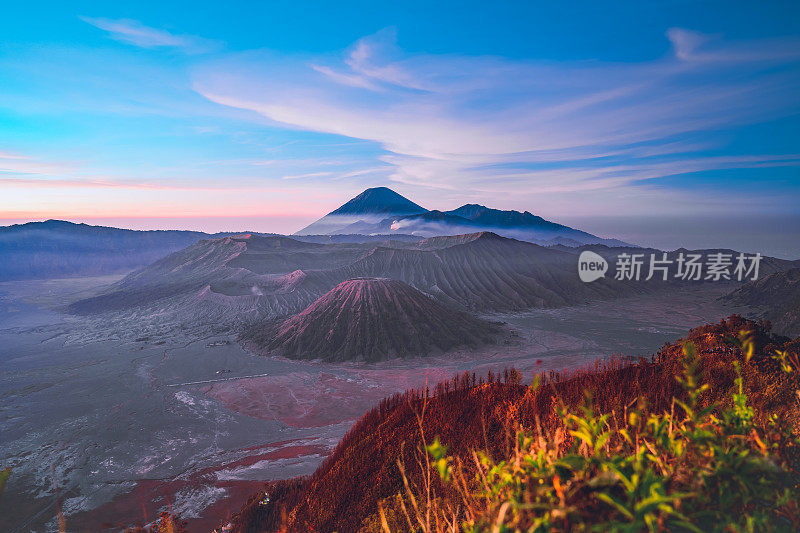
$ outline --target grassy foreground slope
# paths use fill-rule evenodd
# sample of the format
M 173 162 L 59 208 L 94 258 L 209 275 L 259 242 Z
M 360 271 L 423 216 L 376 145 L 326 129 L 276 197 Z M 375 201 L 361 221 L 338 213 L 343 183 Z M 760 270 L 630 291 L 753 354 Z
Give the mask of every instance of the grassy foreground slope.
M 515 531 L 608 529 L 621 530 L 796 530 L 800 525 L 797 501 L 798 430 L 800 426 L 797 371 L 798 342 L 770 335 L 764 326 L 734 316 L 719 324 L 695 328 L 685 340 L 664 346 L 654 357 L 629 364 L 618 361 L 597 362 L 594 367 L 568 374 L 553 373 L 538 378 L 538 387 L 521 383 L 518 372 L 476 380 L 474 375 L 462 375 L 429 391 L 413 391 L 387 399 L 361 419 L 343 439 L 334 452 L 310 477 L 271 483 L 252 497 L 232 522 L 234 531 Z

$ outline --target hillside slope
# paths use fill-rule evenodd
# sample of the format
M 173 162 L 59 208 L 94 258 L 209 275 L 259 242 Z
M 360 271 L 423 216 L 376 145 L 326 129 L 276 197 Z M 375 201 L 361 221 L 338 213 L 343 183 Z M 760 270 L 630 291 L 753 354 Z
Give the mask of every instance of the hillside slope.
M 472 463 L 471 450 L 482 449 L 498 460 L 509 455 L 514 446 L 516 429 L 533 430 L 539 425 L 548 433 L 561 425 L 554 408 L 560 402 L 573 407 L 583 402 L 585 390 L 593 391 L 594 412 L 623 414 L 631 403 L 643 397 L 652 412 L 669 411 L 672 397 L 682 398 L 685 393 L 673 377 L 680 374 L 683 365 L 682 344 L 677 342 L 666 346 L 652 359 L 640 359 L 635 365 L 611 361 L 577 373 L 546 375 L 546 386 L 533 389 L 521 384 L 513 371 L 501 379 L 490 378 L 489 383 L 475 382 L 475 376 L 462 376 L 447 384 L 441 384 L 430 394 L 412 391 L 386 400 L 363 417 L 342 440 L 332 454 L 310 477 L 272 483 L 265 486 L 271 501 L 262 505 L 263 493 L 256 493 L 233 521 L 235 531 L 356 531 L 366 524 L 379 524 L 376 505 L 402 491 L 403 483 L 397 464 L 398 459 L 409 465 L 416 465 L 415 452 L 421 429 L 430 441 L 436 435 L 449 449 L 449 454 L 466 464 Z M 697 346 L 699 358 L 698 373 L 712 388 L 700 398 L 702 405 L 729 400 L 735 377 L 731 362 L 736 352 L 727 339 L 744 329 L 753 330 L 756 353 L 752 360 L 743 363 L 744 385 L 750 403 L 763 419 L 774 413 L 788 415 L 796 430 L 800 428 L 793 382 L 768 355 L 786 340 L 773 337 L 758 324 L 732 317 L 719 324 L 697 328 L 686 337 Z M 411 484 L 423 486 L 418 469 L 408 466 Z M 417 416 L 424 411 L 421 427 Z M 626 423 L 612 418 L 611 423 Z
M 779 333 L 792 336 L 800 335 L 800 268 L 793 268 L 772 273 L 758 280 L 749 282 L 727 295 L 724 300 L 733 304 L 759 308 L 760 316 L 771 321 L 774 330 Z
M 358 243 L 322 244 L 303 242 L 283 236 L 245 234 L 202 241 L 168 256 L 129 275 L 109 288 L 102 294 L 75 302 L 68 307 L 71 312 L 82 314 L 98 313 L 158 305 L 179 310 L 191 304 L 197 314 L 206 316 L 220 313 L 227 320 L 240 320 L 244 314 L 251 315 L 254 311 L 260 316 L 278 316 L 296 312 L 312 302 L 331 287 L 327 285 L 319 287 L 307 280 L 303 269 L 335 267 L 354 261 L 375 245 Z
M 477 311 L 504 311 L 567 306 L 600 299 L 607 299 L 647 291 L 647 286 L 616 282 L 612 279 L 604 279 L 592 284 L 582 283 L 576 274 L 576 259 L 574 255 L 529 243 L 506 238 L 486 231 L 466 235 L 430 238 L 401 249 L 377 247 L 356 262 L 320 275 L 349 278 L 354 277 L 385 277 L 401 280 L 436 297 L 446 304 Z

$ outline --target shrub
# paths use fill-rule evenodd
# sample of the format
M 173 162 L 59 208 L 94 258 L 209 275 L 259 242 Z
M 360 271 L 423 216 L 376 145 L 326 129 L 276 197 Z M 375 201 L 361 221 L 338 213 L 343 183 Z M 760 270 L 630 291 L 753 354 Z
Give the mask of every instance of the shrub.
M 725 404 L 703 401 L 711 386 L 698 378 L 700 361 L 692 342 L 683 343 L 682 371 L 675 377 L 684 394 L 672 396 L 669 411 L 654 412 L 641 397 L 618 417 L 614 413 L 596 414 L 590 393 L 578 413 L 561 402 L 555 407 L 562 424 L 549 432 L 538 423 L 535 431 L 518 431 L 514 450 L 503 460 L 495 460 L 487 453 L 473 452 L 471 465 L 447 454 L 447 448 L 437 440 L 426 446 L 420 422 L 424 451 L 420 468 L 435 474 L 442 484 L 432 483 L 423 475 L 421 485 L 409 484 L 404 465 L 400 466 L 406 489 L 396 498 L 406 522 L 388 523 L 383 505 L 379 506 L 381 529 L 419 531 L 531 531 L 800 531 L 800 493 L 797 468 L 800 443 L 785 420 L 777 414 L 760 418 L 749 402 L 742 375 L 742 365 L 751 365 L 756 343 L 751 331 L 742 331 L 739 339 L 726 338 L 738 355 L 728 363 L 735 375 L 733 392 Z M 780 350 L 772 357 L 795 381 L 800 368 L 796 355 Z

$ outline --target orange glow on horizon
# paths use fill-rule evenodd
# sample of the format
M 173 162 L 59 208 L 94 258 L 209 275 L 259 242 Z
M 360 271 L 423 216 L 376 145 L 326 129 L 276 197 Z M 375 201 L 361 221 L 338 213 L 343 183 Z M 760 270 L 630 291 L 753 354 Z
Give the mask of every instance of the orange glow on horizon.
M 138 230 L 185 230 L 200 231 L 209 233 L 224 232 L 252 231 L 266 233 L 292 234 L 315 220 L 321 215 L 303 215 L 281 214 L 260 215 L 184 216 L 175 214 L 160 216 L 110 216 L 94 215 L 90 216 L 23 213 L 0 213 L 0 226 L 46 221 L 51 219 L 93 225 Z

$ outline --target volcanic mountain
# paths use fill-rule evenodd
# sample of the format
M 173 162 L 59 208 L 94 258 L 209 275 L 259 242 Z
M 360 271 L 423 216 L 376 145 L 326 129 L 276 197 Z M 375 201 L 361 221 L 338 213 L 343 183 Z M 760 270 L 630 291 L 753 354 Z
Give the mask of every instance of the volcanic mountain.
M 324 243 L 304 242 L 284 236 L 246 234 L 201 241 L 129 275 L 96 296 L 73 303 L 69 311 L 81 314 L 133 310 L 142 313 L 177 313 L 182 324 L 200 320 L 225 328 L 244 323 L 283 318 L 300 312 L 341 282 L 356 278 L 388 278 L 402 281 L 449 307 L 473 312 L 505 312 L 539 308 L 555 308 L 663 289 L 671 283 L 655 280 L 649 282 L 617 281 L 611 274 L 592 283 L 582 283 L 577 274 L 578 253 L 589 248 L 609 260 L 609 272 L 615 272 L 614 262 L 618 253 L 654 253 L 659 251 L 636 248 L 611 248 L 596 245 L 573 248 L 545 247 L 484 232 L 463 235 L 434 237 L 416 242 L 397 241 Z M 796 266 L 793 262 L 764 257 L 761 266 L 763 275 Z
M 467 204 L 451 211 L 428 210 L 385 187 L 379 187 L 366 190 L 337 209 L 298 232 L 294 235 L 331 234 L 364 234 L 387 235 L 399 233 L 428 237 L 489 231 L 508 237 L 544 245 L 561 244 L 571 245 L 602 244 L 609 246 L 630 246 L 616 239 L 604 239 L 586 232 L 546 220 L 529 212 L 507 211 L 489 208 L 479 204 Z
M 310 225 L 295 233 L 295 235 L 374 233 L 376 231 L 370 231 L 377 222 L 390 218 L 424 213 L 428 211 L 387 187 L 376 187 L 367 189 L 341 206 Z
M 131 274 L 99 295 L 73 303 L 69 310 L 82 314 L 145 307 L 162 310 L 168 307 L 202 316 L 240 322 L 243 314 L 272 319 L 298 313 L 342 281 L 361 277 L 397 279 L 435 297 L 440 303 L 465 310 L 498 311 L 573 305 L 593 300 L 612 298 L 638 291 L 639 287 L 625 287 L 611 279 L 589 284 L 581 283 L 575 272 L 577 258 L 574 254 L 502 237 L 489 233 L 474 233 L 469 235 L 436 237 L 417 242 L 347 243 L 323 244 L 299 241 L 294 238 L 246 234 L 201 241 Z
M 444 212 L 448 215 L 460 217 L 469 220 L 472 224 L 505 236 L 533 242 L 544 242 L 548 244 L 561 244 L 578 243 L 574 245 L 589 244 L 602 244 L 615 247 L 622 247 L 631 245 L 616 239 L 604 239 L 583 231 L 550 221 L 526 211 L 504 210 L 493 209 L 477 204 L 467 204 L 454 210 Z
M 326 361 L 345 361 L 354 360 L 377 361 L 395 357 L 403 357 L 445 352 L 457 347 L 475 347 L 492 342 L 500 329 L 493 324 L 460 311 L 448 308 L 403 282 L 384 278 L 361 278 L 343 281 L 299 314 L 272 327 L 254 326 L 243 334 L 246 344 L 258 351 L 269 352 L 296 359 L 322 359 Z

